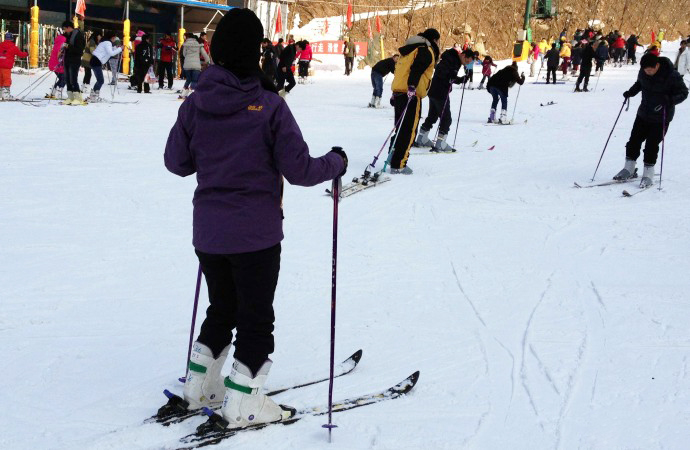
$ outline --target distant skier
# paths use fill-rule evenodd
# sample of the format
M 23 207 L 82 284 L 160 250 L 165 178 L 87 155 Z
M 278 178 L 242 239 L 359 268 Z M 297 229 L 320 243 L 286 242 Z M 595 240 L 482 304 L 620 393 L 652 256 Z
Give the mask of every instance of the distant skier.
M 281 421 L 291 416 L 291 412 L 276 403 L 262 391 L 272 365 L 269 355 L 274 351 L 274 297 L 280 269 L 283 213 L 281 207 L 283 178 L 294 185 L 311 186 L 343 175 L 347 166 L 347 155 L 338 148 L 321 157 L 313 158 L 289 107 L 277 94 L 274 85 L 262 75 L 259 63 L 263 27 L 256 15 L 248 9 L 235 8 L 227 12 L 217 25 L 211 45 L 211 53 L 214 63 L 202 74 L 196 91 L 179 108 L 177 121 L 170 131 L 164 154 L 165 167 L 172 173 L 184 177 L 196 174 L 197 183 L 193 203 L 193 245 L 207 283 L 210 305 L 192 352 L 184 387 L 184 397 L 192 411 L 204 407 L 220 407 L 220 413 L 231 428 Z M 235 329 L 234 359 L 229 376 L 224 379 L 221 372 L 228 356 Z
M 490 55 L 485 55 L 484 59 L 482 63 L 482 78 L 478 87 L 479 91 L 480 90 L 484 89 L 484 85 L 485 81 L 491 77 L 492 71 L 491 67 L 497 67 Z
M 0 100 L 10 100 L 12 99 L 10 90 L 12 82 L 11 75 L 11 70 L 15 63 L 15 57 L 25 58 L 29 56 L 27 52 L 23 52 L 14 44 L 14 36 L 9 31 L 5 35 L 5 40 L 0 45 Z
M 514 62 L 510 65 L 500 70 L 490 78 L 487 86 L 487 90 L 492 96 L 492 103 L 488 123 L 496 123 L 505 124 L 509 123 L 507 117 L 507 100 L 509 88 L 514 86 L 516 82 L 520 85 L 524 84 L 525 78 L 524 72 L 521 76 L 518 72 L 517 62 Z M 500 118 L 496 121 L 496 108 L 500 97 L 502 108 Z
M 414 141 L 420 115 L 422 99 L 426 97 L 430 86 L 435 64 L 439 57 L 438 42 L 440 35 L 436 29 L 430 28 L 416 36 L 410 37 L 399 51 L 401 56 L 396 66 L 395 76 L 392 85 L 393 95 L 390 101 L 395 110 L 395 123 L 398 124 L 394 141 L 394 146 L 390 151 L 390 174 L 413 174 L 412 169 L 407 165 L 410 149 Z
M 682 78 L 683 77 L 690 74 L 690 49 L 686 49 L 679 56 L 677 64 L 677 69 Z
M 624 65 L 623 64 L 623 59 L 625 55 L 626 43 L 625 39 L 619 34 L 615 38 L 612 45 L 611 44 L 614 59 L 614 63 L 620 66 Z
M 473 76 L 475 61 L 475 59 L 479 57 L 479 53 L 474 54 L 469 47 L 462 52 L 469 50 L 472 54 L 472 59 L 469 60 L 469 62 L 463 64 L 465 71 L 465 75 L 463 84 L 467 85 L 464 87 L 469 90 L 473 90 Z
M 98 102 L 100 99 L 100 90 L 104 83 L 104 77 L 102 68 L 104 64 L 114 57 L 119 55 L 122 51 L 122 47 L 114 46 L 114 43 L 117 38 L 114 34 L 110 34 L 105 37 L 93 51 L 90 63 L 91 68 L 96 78 L 96 82 L 92 91 L 88 99 L 89 102 Z
M 261 67 L 263 72 L 269 80 L 271 80 L 275 85 L 275 80 L 277 69 L 277 57 L 275 48 L 272 44 L 271 39 L 264 38 L 261 44 Z
M 461 53 L 454 48 L 450 48 L 442 54 L 434 72 L 430 87 L 428 92 L 429 106 L 427 117 L 421 127 L 415 143 L 416 147 L 432 147 L 431 152 L 452 152 L 456 151 L 447 142 L 447 137 L 452 121 L 450 102 L 450 94 L 453 84 L 460 84 L 465 83 L 469 75 L 458 77 L 458 72 L 462 66 L 466 66 L 474 61 L 474 53 L 470 50 L 466 50 Z M 428 137 L 430 131 L 440 116 L 440 121 L 437 141 L 433 142 Z
M 312 48 L 307 40 L 304 40 L 297 42 L 296 47 L 298 51 L 296 55 L 296 59 L 298 59 L 298 77 L 302 84 L 306 83 L 309 75 L 309 70 L 312 59 Z
M 605 40 L 601 39 L 594 47 L 596 55 L 596 67 L 595 72 L 603 71 L 604 65 L 609 59 L 609 50 Z
M 546 53 L 545 58 L 547 62 L 547 71 L 546 84 L 549 84 L 550 77 L 553 76 L 553 84 L 556 84 L 556 72 L 558 68 L 560 59 L 559 52 L 557 48 L 556 43 L 553 43 L 551 49 Z
M 591 74 L 593 64 L 593 60 L 596 56 L 593 46 L 591 42 L 587 42 L 582 52 L 582 56 L 580 73 L 577 80 L 576 85 L 575 92 L 589 92 L 588 88 L 587 88 Z M 584 87 L 581 91 L 580 84 L 584 79 Z
M 54 72 L 57 78 L 50 92 L 45 97 L 49 99 L 62 99 L 63 95 L 63 88 L 65 87 L 64 62 L 64 49 L 67 38 L 64 32 L 56 35 L 55 38 L 48 64 L 49 70 Z
M 86 44 L 84 33 L 77 28 L 74 28 L 73 22 L 65 21 L 63 24 L 63 29 L 66 34 L 67 40 L 64 52 L 64 68 L 68 94 L 68 100 L 63 103 L 66 105 L 85 105 L 79 85 L 78 80 L 78 76 L 81 65 L 81 60 Z
M 159 89 L 163 89 L 164 87 L 166 75 L 168 83 L 167 85 L 168 89 L 172 89 L 173 83 L 173 63 L 175 55 L 178 52 L 177 45 L 170 32 L 165 32 L 164 37 L 158 41 L 157 47 L 160 51 L 160 57 L 157 70 Z
M 572 59 L 571 61 L 572 65 L 572 69 L 571 74 L 576 75 L 582 63 L 582 57 L 585 43 L 584 45 L 582 42 L 577 42 L 572 50 Z
M 292 70 L 292 65 L 296 56 L 296 47 L 294 43 L 291 43 L 284 47 L 280 53 L 277 70 L 276 81 L 278 90 L 281 97 L 285 98 L 289 94 L 296 84 Z M 284 85 L 287 80 L 287 86 Z
M 530 51 L 530 56 L 531 61 L 528 61 L 530 68 L 530 77 L 535 77 L 537 74 L 537 68 L 539 61 L 540 49 L 537 43 L 531 43 L 532 47 Z M 482 85 L 484 80 L 482 79 Z
M 624 92 L 623 96 L 627 99 L 642 92 L 642 98 L 628 143 L 626 145 L 626 158 L 624 168 L 614 176 L 614 180 L 625 180 L 633 176 L 635 171 L 636 161 L 640 155 L 641 145 L 645 141 L 644 158 L 644 170 L 641 181 L 640 187 L 647 187 L 653 184 L 654 171 L 660 144 L 674 116 L 675 105 L 682 103 L 688 96 L 688 89 L 679 73 L 674 69 L 671 61 L 665 57 L 661 57 L 651 54 L 646 54 L 641 58 L 640 69 L 637 80 L 628 91 Z
M 400 55 L 396 53 L 392 57 L 381 60 L 372 67 L 371 74 L 371 81 L 373 88 L 373 92 L 372 99 L 368 106 L 371 108 L 376 108 L 380 107 L 380 103 L 383 91 L 383 83 L 386 76 L 391 73 L 395 73 L 395 67 Z
M 182 99 L 186 98 L 196 87 L 202 68 L 202 59 L 207 62 L 211 59 L 204 49 L 203 45 L 199 41 L 193 33 L 186 33 L 186 39 L 181 48 L 180 52 L 184 58 L 184 62 L 182 66 L 185 74 L 185 82 L 183 87 L 183 91 L 180 97 Z
M 637 46 L 640 46 L 636 35 L 632 34 L 626 41 L 627 57 L 629 63 L 636 64 L 636 50 Z
M 136 79 L 137 92 L 142 94 L 142 87 L 144 93 L 150 93 L 150 85 L 146 80 L 147 75 L 154 62 L 152 45 L 149 42 L 149 35 L 144 34 L 141 38 L 141 42 L 136 46 L 135 56 L 134 75 Z M 193 59 L 188 52 L 185 55 L 185 65 L 187 68 Z M 189 38 L 185 43 L 186 46 L 190 40 Z M 186 51 L 189 47 L 183 47 Z M 193 71 L 185 69 L 190 73 Z M 187 84 L 188 80 L 184 83 Z
M 569 43 L 563 42 L 561 48 L 559 55 L 562 59 L 562 63 L 560 67 L 562 72 L 562 80 L 566 80 L 568 77 L 568 69 L 570 65 L 571 57 L 572 51 L 571 53 L 571 48 Z
M 343 54 L 345 61 L 345 75 L 349 76 L 354 69 L 354 63 L 356 55 L 356 47 L 355 43 L 350 40 L 352 38 L 346 37 L 344 42 L 343 49 Z

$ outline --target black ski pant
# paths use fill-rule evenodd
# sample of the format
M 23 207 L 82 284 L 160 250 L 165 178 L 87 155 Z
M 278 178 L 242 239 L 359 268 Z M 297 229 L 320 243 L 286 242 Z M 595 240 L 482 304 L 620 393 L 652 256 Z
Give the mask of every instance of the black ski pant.
M 168 88 L 171 89 L 173 85 L 173 62 L 167 62 L 159 61 L 158 66 L 158 78 L 159 88 L 162 89 L 164 85 L 164 80 L 166 74 L 167 76 L 168 84 Z
M 427 117 L 421 127 L 422 130 L 429 132 L 440 116 L 439 135 L 447 135 L 449 131 L 452 122 L 452 118 L 450 110 L 450 103 L 449 99 L 440 99 L 432 97 L 429 97 L 429 108 Z
M 134 72 L 134 76 L 136 83 L 137 92 L 140 93 L 142 92 L 142 86 L 143 84 L 143 89 L 145 93 L 150 93 L 150 86 L 148 82 L 145 82 L 145 78 L 151 65 L 135 65 Z
M 287 87 L 285 87 L 286 92 L 290 92 L 296 84 L 294 77 L 294 75 L 289 67 L 284 70 L 283 72 L 283 68 L 279 68 L 276 75 L 277 87 L 279 91 L 283 89 L 287 80 Z
M 353 70 L 354 61 L 354 57 L 351 57 L 345 56 L 345 75 L 350 75 Z
M 639 116 L 637 116 L 634 123 L 629 140 L 626 145 L 626 159 L 636 161 L 639 157 L 641 152 L 641 148 L 643 141 L 645 143 L 644 156 L 643 160 L 645 165 L 655 165 L 656 163 L 659 150 L 659 143 L 662 141 L 664 134 L 668 129 L 669 123 L 664 128 L 661 122 L 657 123 L 648 121 L 643 119 Z
M 393 104 L 395 112 L 395 122 L 398 126 L 394 138 L 394 145 L 390 152 L 392 152 L 390 162 L 391 168 L 400 169 L 404 168 L 407 164 L 411 147 L 416 137 L 417 128 L 420 116 L 421 104 L 421 100 L 416 96 L 411 97 L 408 105 L 408 99 L 407 94 L 399 93 L 394 94 Z
M 591 73 L 591 66 L 582 66 L 581 70 L 576 83 L 576 87 L 579 87 L 581 82 L 584 80 L 584 88 L 587 88 L 589 81 Z
M 197 340 L 211 349 L 215 357 L 232 342 L 234 328 L 235 330 L 235 344 L 234 357 L 247 366 L 255 375 L 274 350 L 274 316 L 273 303 L 280 267 L 281 244 L 259 251 L 236 254 L 208 254 L 196 250 L 207 285 L 210 304 L 206 312 L 206 316 Z
M 64 71 L 66 79 L 67 89 L 68 92 L 80 92 L 78 81 L 79 70 L 81 66 L 80 62 L 76 63 L 64 63 Z
M 87 64 L 81 64 L 84 69 L 84 73 L 83 84 L 85 85 L 89 85 L 91 80 L 92 75 L 92 71 L 89 63 L 85 63 Z
M 557 67 L 547 67 L 547 76 L 546 83 L 548 84 L 551 77 L 552 75 L 553 77 L 553 81 L 555 85 L 557 79 L 556 75 Z

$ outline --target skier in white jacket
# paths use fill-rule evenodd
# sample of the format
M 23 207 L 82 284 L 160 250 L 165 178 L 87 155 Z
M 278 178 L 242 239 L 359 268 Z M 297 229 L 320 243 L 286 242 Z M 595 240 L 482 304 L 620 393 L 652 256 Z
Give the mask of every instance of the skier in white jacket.
M 100 89 L 104 83 L 104 79 L 102 67 L 105 64 L 113 57 L 122 52 L 122 46 L 115 47 L 113 44 L 116 39 L 116 35 L 110 34 L 107 38 L 100 42 L 96 48 L 92 53 L 92 57 L 90 61 L 90 65 L 97 81 L 87 101 L 94 102 L 99 100 Z
M 183 67 L 185 74 L 185 83 L 181 98 L 185 98 L 195 89 L 201 70 L 201 57 L 208 63 L 210 59 L 203 46 L 197 39 L 195 35 L 191 33 L 186 33 L 186 40 L 181 49 L 184 60 Z
M 677 69 L 680 75 L 684 77 L 686 75 L 690 75 L 690 49 L 686 48 L 680 55 L 678 59 L 678 64 Z

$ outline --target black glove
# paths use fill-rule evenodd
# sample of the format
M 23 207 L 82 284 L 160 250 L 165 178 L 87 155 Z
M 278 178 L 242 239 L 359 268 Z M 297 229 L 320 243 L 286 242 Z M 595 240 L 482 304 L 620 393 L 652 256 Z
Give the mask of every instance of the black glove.
M 625 91 L 623 94 L 624 98 L 627 99 L 631 97 L 631 95 L 629 91 Z
M 461 77 L 455 77 L 455 80 L 454 78 L 453 83 L 458 85 L 460 84 L 464 84 L 466 80 L 467 77 L 465 76 Z
M 341 147 L 332 147 L 332 149 L 329 153 L 334 153 L 340 156 L 343 160 L 344 164 L 344 168 L 340 174 L 336 177 L 342 177 L 346 173 L 348 165 L 348 159 L 346 154 Z

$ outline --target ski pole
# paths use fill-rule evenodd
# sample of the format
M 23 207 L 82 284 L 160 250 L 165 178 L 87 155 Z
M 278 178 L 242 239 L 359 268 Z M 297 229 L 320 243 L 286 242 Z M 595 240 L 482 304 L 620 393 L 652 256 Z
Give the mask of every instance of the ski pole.
M 664 153 L 665 143 L 665 135 L 667 131 L 666 116 L 666 107 L 664 106 L 662 110 L 663 120 L 662 127 L 662 149 L 661 154 L 660 177 L 658 190 L 660 191 L 662 182 L 663 170 Z
M 628 104 L 628 110 L 629 108 L 629 98 L 625 98 L 612 129 L 608 137 L 601 155 L 598 163 L 596 167 L 595 171 L 591 180 L 593 182 L 597 172 L 610 139 L 620 117 L 624 107 Z
M 540 74 L 543 68 L 544 63 L 544 59 L 542 57 L 541 65 L 536 79 L 534 83 L 535 85 L 539 80 Z
M 367 172 L 369 167 L 374 168 L 377 162 L 379 157 L 386 145 L 386 144 L 392 135 L 396 130 L 401 123 L 405 116 L 408 107 L 411 101 L 411 96 L 406 104 L 405 110 L 398 121 L 394 126 L 385 140 L 381 148 L 374 158 L 371 164 L 365 169 L 365 173 Z M 385 172 L 385 164 L 383 170 Z M 397 134 L 396 137 L 397 140 Z
M 195 329 L 195 325 L 198 306 L 202 274 L 202 268 L 200 263 L 199 265 L 196 284 L 192 320 L 191 324 L 189 342 L 188 352 L 186 364 L 185 369 L 185 376 L 179 378 L 179 382 L 186 382 L 186 375 L 190 360 L 194 333 Z
M 520 83 L 518 90 L 518 94 L 517 94 L 512 115 L 511 122 L 509 123 L 513 123 L 514 121 L 514 117 L 520 93 L 521 88 L 521 84 Z
M 17 98 L 25 99 L 26 95 L 27 96 L 37 87 L 44 81 L 51 72 L 49 71 L 39 77 L 36 81 L 31 83 L 30 86 L 27 87 L 18 94 L 17 93 Z M 21 95 L 24 94 L 23 96 Z
M 459 126 L 461 113 L 464 99 L 464 96 L 466 83 L 463 83 L 460 106 L 459 107 L 458 117 L 457 117 L 455 134 L 454 138 L 453 147 L 454 149 L 456 147 L 456 143 Z
M 594 90 L 591 92 L 596 92 L 598 85 L 599 80 L 601 75 L 603 71 L 603 69 L 598 73 L 597 77 L 597 81 L 596 81 Z
M 331 306 L 331 321 L 330 344 L 330 369 L 328 399 L 328 423 L 321 427 L 328 429 L 328 434 L 329 444 L 331 441 L 331 435 L 332 429 L 338 426 L 332 424 L 333 391 L 334 375 L 335 328 L 336 318 L 336 295 L 337 291 L 336 287 L 337 275 L 337 246 L 338 224 L 338 209 L 340 190 L 340 177 L 338 177 L 332 182 L 333 204 L 333 225 L 332 248 L 332 275 Z

